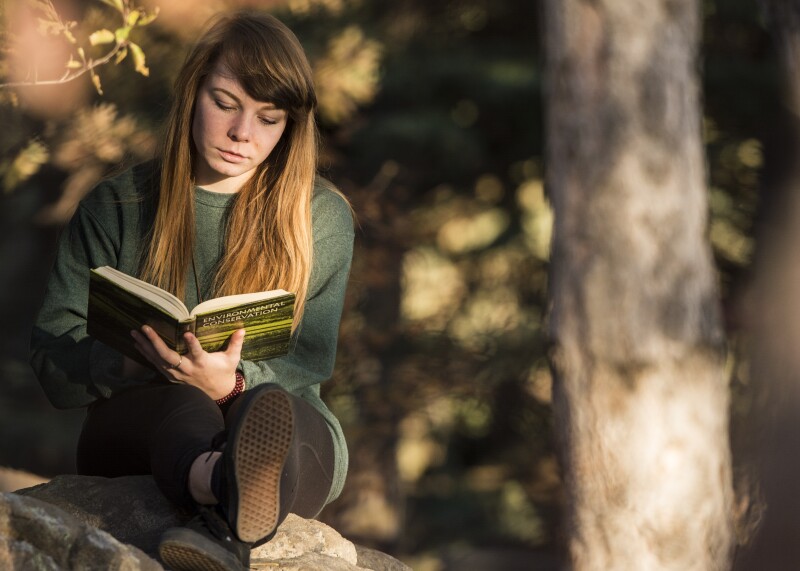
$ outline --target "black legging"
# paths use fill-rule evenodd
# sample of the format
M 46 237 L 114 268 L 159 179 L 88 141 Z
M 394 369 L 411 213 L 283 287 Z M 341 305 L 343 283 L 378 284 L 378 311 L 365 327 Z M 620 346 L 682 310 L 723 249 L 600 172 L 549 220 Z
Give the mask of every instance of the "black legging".
M 188 489 L 188 477 L 191 466 L 197 456 L 210 450 L 213 437 L 225 429 L 225 413 L 235 400 L 220 407 L 201 390 L 190 385 L 161 382 L 150 382 L 122 391 L 110 399 L 98 401 L 89 406 L 77 448 L 77 469 L 79 474 L 108 477 L 131 475 L 152 474 L 159 488 L 166 497 L 179 506 L 191 509 L 195 504 Z M 329 475 L 333 468 L 333 443 L 322 416 L 314 410 L 310 419 L 316 426 L 294 428 L 313 430 L 317 441 L 324 450 L 320 456 L 326 459 L 321 469 L 304 470 L 302 487 L 314 489 L 318 495 L 320 487 L 325 497 L 330 487 Z M 303 410 L 314 408 L 302 401 Z M 290 394 L 292 399 L 303 400 Z

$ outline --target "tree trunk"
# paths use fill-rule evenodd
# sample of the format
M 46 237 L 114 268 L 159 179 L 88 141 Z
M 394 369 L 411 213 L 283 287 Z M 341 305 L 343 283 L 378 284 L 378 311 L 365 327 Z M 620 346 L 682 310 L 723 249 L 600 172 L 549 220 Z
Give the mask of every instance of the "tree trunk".
M 732 539 L 730 454 L 728 444 L 728 391 L 723 367 L 724 349 L 715 274 L 706 235 L 707 211 L 696 61 L 700 23 L 699 6 L 695 0 L 627 1 L 547 0 L 545 18 L 547 58 L 547 186 L 555 213 L 550 290 L 551 365 L 554 373 L 554 411 L 568 501 L 567 525 L 571 568 L 579 570 L 723 570 L 730 565 Z

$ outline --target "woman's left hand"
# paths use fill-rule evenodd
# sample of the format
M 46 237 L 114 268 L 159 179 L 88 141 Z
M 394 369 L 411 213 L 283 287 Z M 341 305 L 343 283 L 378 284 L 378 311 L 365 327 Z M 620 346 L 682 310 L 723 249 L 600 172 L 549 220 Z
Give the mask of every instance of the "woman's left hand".
M 209 353 L 204 350 L 195 336 L 188 332 L 183 335 L 189 349 L 188 353 L 181 355 L 169 348 L 150 326 L 144 326 L 138 331 L 131 331 L 137 350 L 169 380 L 193 385 L 204 391 L 210 398 L 217 400 L 226 396 L 233 390 L 236 382 L 235 372 L 239 362 L 245 333 L 244 329 L 237 330 L 231 337 L 225 350 Z

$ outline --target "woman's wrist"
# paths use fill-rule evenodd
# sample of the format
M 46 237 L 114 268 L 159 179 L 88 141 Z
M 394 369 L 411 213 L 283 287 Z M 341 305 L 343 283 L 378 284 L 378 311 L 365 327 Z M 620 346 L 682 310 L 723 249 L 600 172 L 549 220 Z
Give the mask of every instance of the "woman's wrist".
M 235 373 L 235 383 L 233 388 L 230 393 L 223 397 L 215 400 L 216 404 L 222 405 L 230 401 L 236 397 L 244 391 L 244 376 L 238 369 Z

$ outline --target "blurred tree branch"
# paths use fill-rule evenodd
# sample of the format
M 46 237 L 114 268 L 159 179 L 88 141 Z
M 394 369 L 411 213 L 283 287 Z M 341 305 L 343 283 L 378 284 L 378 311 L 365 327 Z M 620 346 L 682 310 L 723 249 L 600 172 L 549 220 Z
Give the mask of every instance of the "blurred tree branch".
M 15 89 L 65 84 L 88 74 L 97 93 L 103 95 L 101 80 L 96 70 L 112 61 L 119 65 L 130 53 L 136 72 L 146 76 L 150 75 L 142 47 L 129 39 L 133 30 L 150 24 L 159 14 L 157 7 L 149 12 L 132 4 L 130 0 L 98 0 L 114 11 L 103 13 L 102 23 L 91 26 L 82 35 L 78 30 L 78 22 L 62 18 L 51 0 L 26 0 L 13 15 L 22 19 L 12 23 L 9 6 L 5 5 L 0 12 L 4 28 L 0 37 L 0 97 L 15 106 L 18 102 Z M 13 155 L 0 163 L 0 181 L 6 194 L 37 173 L 51 158 L 50 145 L 41 139 L 39 134 L 28 136 L 20 134 L 12 144 Z M 40 61 L 31 50 L 42 52 L 49 61 L 55 63 L 55 71 L 64 70 L 57 78 L 52 67 L 49 71 L 50 77 L 41 77 Z M 108 52 L 98 57 L 92 57 L 90 50 L 94 46 L 108 46 Z M 50 38 L 56 43 L 47 43 Z
M 103 28 L 92 33 L 89 37 L 90 46 L 114 44 L 104 56 L 95 59 L 87 56 L 85 47 L 79 45 L 71 30 L 78 24 L 74 21 L 63 21 L 50 0 L 28 0 L 28 3 L 38 15 L 39 33 L 43 35 L 60 36 L 74 47 L 74 52 L 66 63 L 63 75 L 55 79 L 38 79 L 38 69 L 28 70 L 28 78 L 33 73 L 34 78 L 0 83 L 0 88 L 13 88 L 26 86 L 51 85 L 66 83 L 88 73 L 98 94 L 103 95 L 102 85 L 95 69 L 113 60 L 118 65 L 130 52 L 137 72 L 145 76 L 149 75 L 144 53 L 140 46 L 128 39 L 133 28 L 146 26 L 158 16 L 158 9 L 149 15 L 145 10 L 132 6 L 129 0 L 98 0 L 118 11 L 121 24 L 113 31 Z M 13 46 L 6 46 L 7 51 L 13 51 Z

